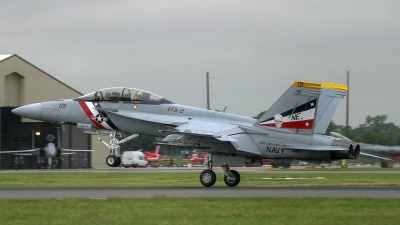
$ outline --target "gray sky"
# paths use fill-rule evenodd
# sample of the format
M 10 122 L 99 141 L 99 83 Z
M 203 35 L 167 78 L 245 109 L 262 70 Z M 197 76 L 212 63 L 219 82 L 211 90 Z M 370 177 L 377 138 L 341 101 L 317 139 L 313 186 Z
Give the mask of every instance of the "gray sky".
M 346 83 L 346 71 L 351 71 L 350 96 L 350 125 L 354 127 L 364 122 L 367 115 L 387 114 L 390 122 L 400 125 L 398 96 L 400 92 L 400 1 L 368 1 L 364 0 L 344 1 L 339 0 L 269 1 L 101 1 L 26 1 L 2 1 L 0 9 L 0 54 L 17 54 L 41 69 L 79 91 L 85 93 L 112 86 L 120 86 L 140 88 L 160 95 L 176 103 L 206 108 L 206 84 L 205 75 L 208 70 L 211 77 L 211 109 L 222 109 L 227 105 L 227 112 L 249 117 L 269 108 L 296 79 L 320 83 L 325 82 Z M 346 101 L 342 100 L 333 119 L 337 124 L 345 125 L 345 109 Z

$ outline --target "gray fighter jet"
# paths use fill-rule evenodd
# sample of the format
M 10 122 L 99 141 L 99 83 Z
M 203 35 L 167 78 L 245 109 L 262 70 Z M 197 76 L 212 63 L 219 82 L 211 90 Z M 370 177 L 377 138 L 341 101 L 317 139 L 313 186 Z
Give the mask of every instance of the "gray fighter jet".
M 58 139 L 57 137 L 58 143 L 57 141 L 58 145 L 57 148 L 53 141 L 55 140 L 55 136 L 52 134 L 47 135 L 46 139 L 49 141 L 45 147 L 44 148 L 40 148 L 24 150 L 2 151 L 0 151 L 0 155 L 1 154 L 25 155 L 28 156 L 33 155 L 37 156 L 38 163 L 39 165 L 42 160 L 42 159 L 46 159 L 50 168 L 52 164 L 52 160 L 57 158 L 59 159 L 61 155 L 68 155 L 75 154 L 78 152 L 94 152 L 94 150 L 69 149 L 61 148 L 61 139 L 60 130 L 58 127 L 57 131 Z
M 348 89 L 346 85 L 327 83 L 320 84 L 296 81 L 290 87 L 265 113 L 259 120 L 226 113 L 180 105 L 150 92 L 133 88 L 107 88 L 73 99 L 68 99 L 32 104 L 17 108 L 12 111 L 21 116 L 43 121 L 74 124 L 83 129 L 84 133 L 110 135 L 110 143 L 103 142 L 110 148 L 110 153 L 105 162 L 111 167 L 119 166 L 121 162 L 119 151 L 119 145 L 142 134 L 158 137 L 156 144 L 189 149 L 198 149 L 209 153 L 205 160 L 205 170 L 200 173 L 200 182 L 207 187 L 213 186 L 216 181 L 216 176 L 213 170 L 213 166 L 221 166 L 225 172 L 224 180 L 227 186 L 234 187 L 240 183 L 240 174 L 229 167 L 251 167 L 262 166 L 261 158 L 281 159 L 322 160 L 356 159 L 360 153 L 360 145 L 349 140 L 324 135 L 339 102 L 346 94 Z M 127 133 L 132 135 L 119 141 L 122 133 Z

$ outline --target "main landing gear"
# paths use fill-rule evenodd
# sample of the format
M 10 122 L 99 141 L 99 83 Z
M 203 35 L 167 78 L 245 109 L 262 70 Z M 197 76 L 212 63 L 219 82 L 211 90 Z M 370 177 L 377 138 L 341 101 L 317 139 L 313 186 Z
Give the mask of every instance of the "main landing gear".
M 212 155 L 208 154 L 204 161 L 205 170 L 201 172 L 200 177 L 200 181 L 202 185 L 206 187 L 210 187 L 214 185 L 216 181 L 216 175 L 214 171 L 212 169 Z M 240 182 L 240 176 L 238 172 L 234 170 L 230 170 L 228 164 L 221 166 L 224 171 L 224 181 L 226 185 L 230 187 L 233 187 L 237 186 Z
M 120 148 L 120 144 L 124 143 L 135 138 L 139 136 L 138 134 L 134 134 L 125 138 L 121 140 L 118 140 L 116 137 L 116 131 L 114 130 L 112 130 L 109 135 L 110 135 L 110 144 L 106 143 L 106 142 L 99 138 L 98 139 L 109 148 L 110 152 L 110 154 L 106 159 L 106 164 L 110 167 L 118 167 L 121 163 L 121 157 L 119 153 Z

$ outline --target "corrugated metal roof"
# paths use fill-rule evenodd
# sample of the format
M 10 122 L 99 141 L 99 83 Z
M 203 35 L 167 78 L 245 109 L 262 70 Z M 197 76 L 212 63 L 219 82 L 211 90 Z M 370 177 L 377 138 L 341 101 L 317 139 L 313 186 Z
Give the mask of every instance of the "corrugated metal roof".
M 13 55 L 0 55 L 0 61 L 1 61 L 8 58 L 12 56 Z

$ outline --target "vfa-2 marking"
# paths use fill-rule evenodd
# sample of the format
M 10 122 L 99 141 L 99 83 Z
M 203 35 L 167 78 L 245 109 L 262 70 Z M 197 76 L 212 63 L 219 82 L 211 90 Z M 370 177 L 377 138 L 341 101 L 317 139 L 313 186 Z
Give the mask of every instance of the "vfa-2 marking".
M 186 110 L 184 108 L 178 109 L 180 108 L 172 107 L 168 107 L 168 112 L 182 113 Z
M 61 109 L 65 109 L 67 106 L 67 104 L 60 104 L 59 107 Z

